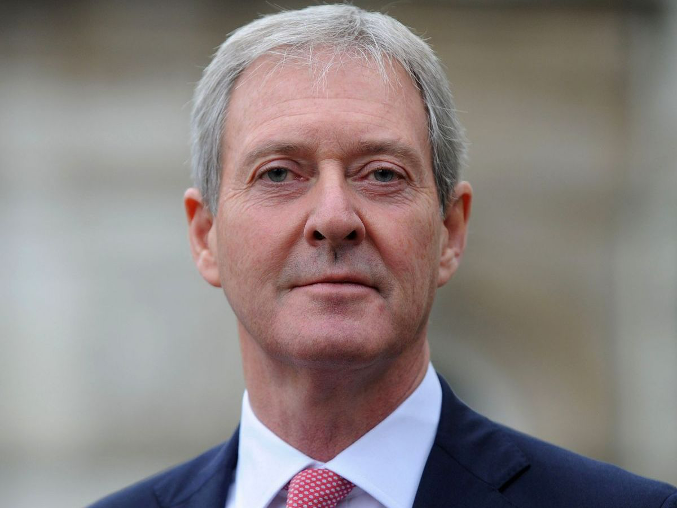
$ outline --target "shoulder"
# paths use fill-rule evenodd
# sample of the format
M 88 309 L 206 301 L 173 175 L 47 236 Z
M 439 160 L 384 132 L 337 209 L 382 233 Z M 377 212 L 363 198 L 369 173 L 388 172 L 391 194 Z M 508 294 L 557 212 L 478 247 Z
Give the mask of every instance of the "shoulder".
M 472 410 L 456 397 L 444 380 L 440 378 L 443 395 L 442 410 L 433 452 L 434 460 L 429 462 L 428 476 L 424 478 L 427 489 L 443 480 L 448 481 L 451 475 L 464 476 L 463 488 L 467 491 L 469 485 L 474 486 L 475 500 L 474 506 L 505 506 L 524 508 L 540 508 L 544 506 L 551 508 L 677 508 L 677 489 L 670 485 L 638 476 L 612 465 L 584 457 L 496 423 Z
M 553 508 L 576 506 L 580 507 L 649 508 L 677 508 L 677 489 L 670 485 L 636 475 L 610 464 L 594 460 L 577 454 L 508 428 L 498 425 L 496 426 L 523 452 L 530 466 L 503 488 L 503 494 L 517 506 L 541 506 L 546 505 Z
M 104 508 L 143 507 L 154 508 L 160 506 L 154 492 L 153 487 L 155 479 L 161 477 L 161 474 L 146 479 L 107 496 L 91 505 L 90 508 Z
M 188 461 L 177 465 L 109 495 L 93 504 L 89 508 L 132 508 L 136 507 L 151 508 L 169 507 L 184 502 L 199 493 L 203 494 L 207 491 L 210 497 L 220 496 L 225 499 L 237 458 L 237 434 L 230 440 L 215 447 Z

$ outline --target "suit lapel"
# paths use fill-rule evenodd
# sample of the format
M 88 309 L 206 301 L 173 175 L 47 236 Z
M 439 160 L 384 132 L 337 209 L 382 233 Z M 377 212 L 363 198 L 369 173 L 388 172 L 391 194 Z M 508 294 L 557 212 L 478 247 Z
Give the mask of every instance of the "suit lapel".
M 435 445 L 432 450 L 425 468 L 414 503 L 412 508 L 515 508 L 497 490 L 483 482 L 472 474 L 457 462 L 443 449 Z
M 237 463 L 238 454 L 239 432 L 239 427 L 230 440 L 197 459 L 179 468 L 172 474 L 165 477 L 155 485 L 156 496 L 162 508 L 224 508 Z
M 457 399 L 445 381 L 440 377 L 443 392 L 442 409 L 438 430 L 433 447 L 426 463 L 413 508 L 432 508 L 436 507 L 453 508 L 497 508 L 513 506 L 500 493 L 501 489 L 529 466 L 528 460 L 497 424 L 474 412 Z

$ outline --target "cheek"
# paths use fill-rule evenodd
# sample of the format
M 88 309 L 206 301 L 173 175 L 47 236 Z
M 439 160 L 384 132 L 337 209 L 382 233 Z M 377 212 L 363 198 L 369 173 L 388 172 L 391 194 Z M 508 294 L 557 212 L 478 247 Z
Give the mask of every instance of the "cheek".
M 233 206 L 223 210 L 223 216 L 227 218 L 221 224 L 219 232 L 219 262 L 225 285 L 231 286 L 240 279 L 246 277 L 246 287 L 235 288 L 239 291 L 251 288 L 253 293 L 258 286 L 274 280 L 287 256 L 287 245 L 293 229 L 291 222 L 284 219 L 284 214 L 267 209 Z
M 390 271 L 398 279 L 405 297 L 411 297 L 412 301 L 423 301 L 422 295 L 430 292 L 430 287 L 436 287 L 437 274 L 439 261 L 439 230 L 436 226 L 437 222 L 429 215 L 420 214 L 408 217 L 396 218 L 388 222 L 389 227 L 384 230 L 386 234 L 381 236 L 382 241 L 388 243 L 388 254 L 384 256 L 384 260 L 389 266 Z

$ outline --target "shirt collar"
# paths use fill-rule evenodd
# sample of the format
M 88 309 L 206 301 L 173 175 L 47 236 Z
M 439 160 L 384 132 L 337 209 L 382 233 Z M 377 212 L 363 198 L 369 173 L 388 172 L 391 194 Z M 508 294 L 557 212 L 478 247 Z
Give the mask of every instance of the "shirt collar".
M 414 392 L 380 423 L 326 464 L 319 463 L 286 443 L 261 423 L 251 409 L 247 391 L 243 398 L 239 448 L 239 458 L 235 476 L 235 505 L 262 508 L 266 506 L 296 473 L 308 467 L 326 467 L 352 482 L 385 506 L 392 508 L 412 507 L 423 470 L 435 438 L 441 410 L 441 388 L 433 367 L 429 364 L 426 375 Z

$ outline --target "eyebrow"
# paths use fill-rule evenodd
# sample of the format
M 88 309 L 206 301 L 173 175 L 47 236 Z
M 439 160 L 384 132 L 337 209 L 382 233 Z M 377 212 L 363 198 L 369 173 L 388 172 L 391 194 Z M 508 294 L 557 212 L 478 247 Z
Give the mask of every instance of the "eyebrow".
M 306 154 L 314 151 L 307 145 L 289 142 L 283 142 L 274 141 L 263 144 L 251 151 L 245 156 L 242 167 L 246 168 L 251 166 L 259 159 L 271 155 L 290 155 Z
M 369 140 L 359 140 L 351 148 L 350 153 L 356 153 L 360 155 L 390 155 L 397 159 L 402 160 L 408 165 L 418 168 L 424 163 L 416 150 L 404 143 L 398 141 L 392 140 L 375 141 Z
M 354 156 L 388 155 L 403 161 L 408 165 L 417 168 L 423 166 L 423 161 L 416 150 L 404 143 L 394 140 L 367 140 L 361 139 L 354 142 L 340 144 L 343 154 Z M 288 156 L 299 155 L 308 155 L 316 152 L 315 144 L 298 143 L 285 141 L 272 141 L 255 148 L 246 155 L 241 167 L 249 167 L 261 158 L 272 155 L 284 155 Z

